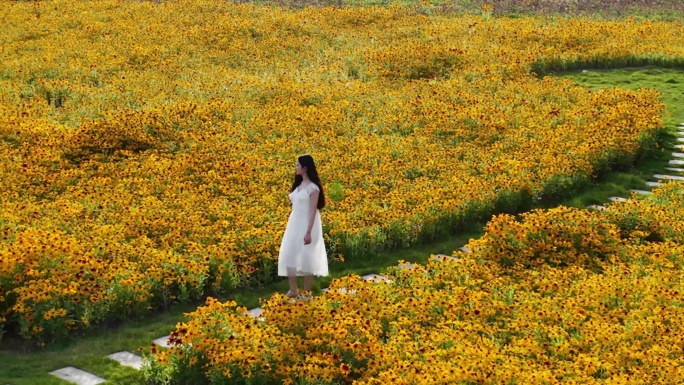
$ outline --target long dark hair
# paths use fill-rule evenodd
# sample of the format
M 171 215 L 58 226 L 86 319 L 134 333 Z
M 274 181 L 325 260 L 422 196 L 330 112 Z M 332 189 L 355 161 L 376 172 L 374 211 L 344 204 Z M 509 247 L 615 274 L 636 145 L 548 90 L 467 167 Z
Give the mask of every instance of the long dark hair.
M 325 208 L 325 198 L 324 193 L 316 167 L 312 156 L 307 154 L 298 157 L 298 161 L 301 166 L 306 168 L 306 172 L 308 177 L 320 190 L 318 198 L 317 207 L 319 210 Z M 290 192 L 294 191 L 303 181 L 303 176 L 295 174 L 294 181 Z

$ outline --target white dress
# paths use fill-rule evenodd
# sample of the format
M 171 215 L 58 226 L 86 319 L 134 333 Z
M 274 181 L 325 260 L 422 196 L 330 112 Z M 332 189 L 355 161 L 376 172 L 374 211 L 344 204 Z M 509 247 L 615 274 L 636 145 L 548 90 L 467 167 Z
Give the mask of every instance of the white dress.
M 322 276 L 328 276 L 328 264 L 326 251 L 323 238 L 320 211 L 316 209 L 315 219 L 311 233 L 311 244 L 304 245 L 304 238 L 308 225 L 309 219 L 310 193 L 320 190 L 313 182 L 305 187 L 298 186 L 289 196 L 292 206 L 292 210 L 284 233 L 279 252 L 278 271 L 278 276 L 305 276 L 309 275 Z

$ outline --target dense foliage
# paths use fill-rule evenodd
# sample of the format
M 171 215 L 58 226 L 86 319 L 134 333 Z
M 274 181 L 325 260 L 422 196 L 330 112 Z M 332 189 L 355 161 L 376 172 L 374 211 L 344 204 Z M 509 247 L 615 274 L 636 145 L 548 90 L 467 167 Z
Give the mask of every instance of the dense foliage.
M 172 336 L 176 345 L 168 351 L 151 353 L 151 364 L 145 370 L 150 383 L 165 384 L 205 383 L 378 384 L 636 384 L 679 383 L 684 376 L 684 353 L 680 335 L 684 334 L 683 270 L 684 187 L 672 182 L 647 200 L 613 204 L 605 212 L 560 208 L 526 214 L 519 221 L 505 214 L 489 222 L 485 236 L 468 244 L 473 253 L 454 252 L 460 260 L 445 259 L 409 269 L 394 268 L 390 273 L 391 284 L 363 282 L 357 275 L 334 281 L 328 292 L 308 303 L 287 304 L 279 293 L 263 303 L 265 321 L 258 321 L 231 302 L 221 303 L 209 298 L 205 306 L 190 314 L 190 322 L 179 324 Z
M 172 302 L 220 293 L 251 282 L 272 280 L 274 260 L 288 213 L 287 195 L 297 154 L 310 152 L 317 159 L 330 204 L 322 213 L 329 256 L 352 258 L 371 250 L 410 245 L 447 231 L 477 215 L 498 210 L 511 211 L 580 183 L 618 161 L 630 162 L 640 147 L 650 145 L 662 124 L 663 106 L 654 90 L 591 92 L 568 81 L 534 76 L 556 69 L 646 64 L 672 65 L 683 62 L 684 38 L 682 24 L 631 20 L 608 22 L 580 19 L 498 18 L 487 15 L 427 16 L 413 8 L 317 9 L 290 10 L 203 0 L 166 2 L 56 0 L 41 2 L 1 1 L 0 136 L 0 280 L 0 324 L 42 343 L 100 322 L 141 314 Z

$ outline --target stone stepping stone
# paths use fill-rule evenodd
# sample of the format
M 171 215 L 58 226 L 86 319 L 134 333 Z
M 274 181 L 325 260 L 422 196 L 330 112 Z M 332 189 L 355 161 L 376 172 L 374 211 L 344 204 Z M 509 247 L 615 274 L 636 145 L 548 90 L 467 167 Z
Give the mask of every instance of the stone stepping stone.
M 684 173 L 684 169 L 680 168 L 669 167 L 665 167 L 664 169 L 672 172 L 679 173 Z
M 263 310 L 261 307 L 256 307 L 258 308 L 251 309 L 247 311 L 247 314 L 253 317 L 260 317 Z
M 378 283 L 381 282 L 391 283 L 392 281 L 388 278 L 382 275 L 376 274 L 369 274 L 364 276 L 361 278 L 365 281 L 370 281 Z
M 592 209 L 602 211 L 607 209 L 607 207 L 605 206 L 592 204 L 592 205 L 587 206 L 588 209 Z
M 663 183 L 657 182 L 647 181 L 646 184 L 647 185 L 650 187 L 659 187 L 663 185 Z
M 670 165 L 680 165 L 678 166 L 684 165 L 684 160 L 674 159 L 670 159 L 668 163 Z
M 630 190 L 630 192 L 641 195 L 649 195 L 653 193 L 651 191 L 635 189 Z
M 472 250 L 464 246 L 463 246 L 458 249 L 461 251 L 467 253 L 471 253 L 472 251 Z
M 679 142 L 684 142 L 684 137 L 678 137 L 677 140 Z
M 106 380 L 86 371 L 72 367 L 66 367 L 50 372 L 50 374 L 57 377 L 69 382 L 80 385 L 95 385 L 100 384 L 106 381 Z
M 341 288 L 337 290 L 339 291 L 337 292 L 345 294 L 346 293 L 351 294 L 355 294 L 356 292 L 356 290 L 348 290 L 345 288 Z M 324 292 L 328 292 L 329 290 L 329 288 L 326 288 L 321 290 Z
M 627 202 L 629 199 L 622 197 L 617 197 L 613 196 L 615 197 L 609 197 L 608 199 L 612 201 L 613 202 Z
M 684 158 L 684 153 L 677 152 L 673 152 L 672 155 L 674 157 L 680 158 Z
M 684 181 L 684 176 L 676 176 L 660 174 L 656 174 L 655 173 L 654 178 L 661 180 L 671 180 Z
M 169 343 L 169 335 L 162 337 L 153 340 L 153 343 L 161 347 L 167 348 L 171 348 L 172 347 Z M 190 344 L 184 345 L 182 346 L 187 346 L 192 347 L 192 346 L 191 342 Z
M 261 316 L 263 309 L 260 307 L 256 307 L 258 308 L 251 309 L 247 311 L 247 314 L 255 318 L 259 321 L 263 321 L 262 322 L 266 320 L 266 318 Z
M 438 255 L 433 255 L 431 259 L 439 262 L 443 261 L 447 259 L 456 261 L 457 262 L 461 261 L 460 260 L 460 259 L 455 257 L 443 254 L 436 254 Z
M 153 343 L 159 346 L 166 348 L 170 348 L 172 346 L 168 343 L 170 335 L 166 335 L 168 336 L 161 337 L 154 340 L 153 339 Z
M 675 147 L 673 148 L 676 148 L 682 150 L 684 149 L 684 144 L 678 144 L 673 146 Z
M 404 264 L 399 264 L 398 267 L 400 269 L 412 269 L 417 265 L 410 263 L 402 263 Z
M 127 351 L 121 351 L 108 355 L 107 357 L 112 359 L 118 362 L 122 365 L 131 367 L 138 370 L 141 369 L 143 362 L 141 357 L 137 355 Z
M 338 289 L 338 292 L 344 294 L 350 294 L 352 295 L 356 293 L 358 291 L 354 289 L 348 290 L 347 288 L 343 287 L 343 288 Z M 327 289 L 326 290 L 327 292 Z
M 266 321 L 266 317 L 262 317 L 260 313 L 264 311 L 265 310 L 259 307 L 255 307 L 254 309 L 247 310 L 247 314 L 257 319 L 257 321 Z M 326 290 L 327 292 L 327 289 L 323 289 Z

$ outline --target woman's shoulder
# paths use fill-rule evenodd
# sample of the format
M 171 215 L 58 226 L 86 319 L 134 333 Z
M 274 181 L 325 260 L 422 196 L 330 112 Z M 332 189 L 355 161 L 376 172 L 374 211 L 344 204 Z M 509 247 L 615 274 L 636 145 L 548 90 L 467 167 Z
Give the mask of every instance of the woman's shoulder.
M 308 192 L 309 194 L 315 191 L 320 191 L 319 187 L 318 187 L 315 183 L 311 182 L 301 189 Z

